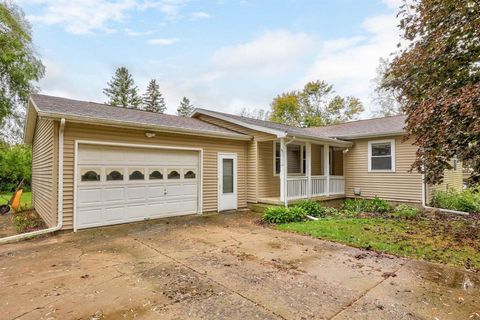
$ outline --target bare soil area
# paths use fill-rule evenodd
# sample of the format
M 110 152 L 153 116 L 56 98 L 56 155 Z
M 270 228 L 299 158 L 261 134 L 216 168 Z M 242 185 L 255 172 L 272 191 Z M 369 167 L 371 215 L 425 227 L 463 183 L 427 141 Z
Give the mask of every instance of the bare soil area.
M 256 214 L 245 212 L 236 214 L 174 218 L 63 234 L 25 242 L 0 246 L 0 307 L 2 319 L 436 319 L 480 319 L 480 278 L 477 274 L 432 263 L 398 258 L 299 235 L 281 232 L 255 224 Z

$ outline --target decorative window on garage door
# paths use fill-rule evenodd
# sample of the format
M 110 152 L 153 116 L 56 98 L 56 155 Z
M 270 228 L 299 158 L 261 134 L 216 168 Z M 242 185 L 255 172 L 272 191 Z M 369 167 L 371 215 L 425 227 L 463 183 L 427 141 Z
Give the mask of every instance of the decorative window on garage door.
M 180 179 L 181 177 L 179 171 L 181 170 L 175 169 L 169 169 L 168 172 L 168 179 L 172 179 L 170 180 L 176 179 Z
M 124 177 L 123 172 L 123 168 L 107 168 L 106 171 L 106 180 L 109 181 L 123 181 Z
M 149 172 L 149 180 L 162 180 L 163 178 L 163 169 L 150 169 Z
M 184 179 L 196 179 L 196 170 L 194 169 L 184 169 Z
M 81 181 L 84 182 L 100 181 L 100 174 L 101 170 L 98 168 L 83 168 L 85 169 L 81 169 Z
M 136 168 L 134 169 L 129 169 L 129 180 L 143 180 L 145 179 L 144 170 L 143 168 Z

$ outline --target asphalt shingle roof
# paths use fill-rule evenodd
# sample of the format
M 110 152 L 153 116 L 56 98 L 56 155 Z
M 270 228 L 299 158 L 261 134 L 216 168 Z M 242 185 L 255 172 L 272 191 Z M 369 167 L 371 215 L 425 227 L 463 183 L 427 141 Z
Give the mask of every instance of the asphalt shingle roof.
M 126 108 L 121 108 L 99 103 L 83 101 L 44 95 L 40 94 L 32 94 L 31 98 L 39 110 L 44 113 L 74 117 L 90 118 L 96 120 L 114 121 L 155 127 L 170 128 L 175 129 L 175 128 L 191 130 L 208 133 L 235 136 L 241 136 L 243 135 L 231 130 L 205 122 L 194 118 L 171 115 Z
M 327 126 L 323 127 L 309 128 L 307 130 L 313 133 L 333 137 L 347 139 L 362 136 L 368 136 L 383 135 L 391 133 L 396 133 L 403 132 L 406 119 L 406 115 L 399 115 L 397 116 L 392 116 L 347 122 L 340 124 Z

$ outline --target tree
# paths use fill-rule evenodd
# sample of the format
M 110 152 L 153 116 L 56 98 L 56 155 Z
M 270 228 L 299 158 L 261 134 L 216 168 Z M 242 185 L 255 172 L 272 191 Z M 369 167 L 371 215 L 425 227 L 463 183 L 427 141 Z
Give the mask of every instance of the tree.
M 270 120 L 274 122 L 281 123 L 293 126 L 302 126 L 301 106 L 299 100 L 297 92 L 291 92 L 287 93 L 283 93 L 274 98 L 273 102 L 271 104 L 271 111 Z
M 384 78 L 393 79 L 385 85 L 386 89 L 398 92 L 398 100 L 407 116 L 406 130 L 415 143 L 419 147 L 416 160 L 412 168 L 424 173 L 427 183 L 438 183 L 442 181 L 444 171 L 451 168 L 450 161 L 455 155 L 461 161 L 472 163 L 474 171 L 472 177 L 473 182 L 480 183 L 480 25 L 480 2 L 472 0 L 425 0 L 414 3 L 404 3 L 399 12 L 403 44 L 390 65 Z
M 270 117 L 270 112 L 263 109 L 254 109 L 250 111 L 245 108 L 243 108 L 238 114 L 239 116 L 255 119 L 267 121 Z
M 189 116 L 194 109 L 194 106 L 191 104 L 189 99 L 185 97 L 183 97 L 178 108 L 177 109 L 177 115 L 186 117 Z
M 141 100 L 138 94 L 138 89 L 134 82 L 132 75 L 129 73 L 128 69 L 124 67 L 121 67 L 116 70 L 115 74 L 112 78 L 112 80 L 108 82 L 108 87 L 103 90 L 103 92 L 109 99 L 106 103 L 113 106 L 137 109 L 141 103 Z
M 163 96 L 159 90 L 159 86 L 153 78 L 149 83 L 146 91 L 143 97 L 143 109 L 147 111 L 162 113 L 164 113 L 166 109 L 166 105 Z
M 385 89 L 392 80 L 390 76 L 386 76 L 389 64 L 389 60 L 385 58 L 380 58 L 378 66 L 376 70 L 376 76 L 372 81 L 375 86 L 373 95 L 373 99 L 374 103 L 378 106 L 378 109 L 374 111 L 374 115 L 381 117 L 397 115 L 403 114 L 401 107 L 397 100 L 398 98 L 398 93 L 395 91 Z
M 3 127 L 5 119 L 13 117 L 16 110 L 20 108 L 24 109 L 29 96 L 35 89 L 33 82 L 40 80 L 44 75 L 44 67 L 39 58 L 36 57 L 33 47 L 31 35 L 31 27 L 20 8 L 12 3 L 2 1 L 0 4 L 0 125 Z
M 4 143 L 0 143 L 0 192 L 11 192 L 23 177 L 26 188 L 30 186 L 31 179 L 32 157 L 32 151 L 31 146 L 23 145 L 14 145 L 10 146 Z
M 323 81 L 313 81 L 307 83 L 304 87 L 302 91 L 295 91 L 282 94 L 276 97 L 271 104 L 272 110 L 270 118 L 271 121 L 302 127 L 311 127 L 329 125 L 356 119 L 360 113 L 364 111 L 363 106 L 360 100 L 352 96 L 342 97 L 334 94 L 333 86 Z

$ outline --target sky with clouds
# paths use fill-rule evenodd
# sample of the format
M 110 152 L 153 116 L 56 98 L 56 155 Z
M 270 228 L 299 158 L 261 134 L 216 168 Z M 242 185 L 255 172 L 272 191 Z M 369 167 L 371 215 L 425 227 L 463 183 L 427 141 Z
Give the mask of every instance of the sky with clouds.
M 85 100 L 104 102 L 103 89 L 117 67 L 124 66 L 129 69 L 142 93 L 150 79 L 156 79 L 166 100 L 169 113 L 174 113 L 182 97 L 187 96 L 195 106 L 226 112 L 237 112 L 242 109 L 268 109 L 273 97 L 282 92 L 299 89 L 310 80 L 325 80 L 334 85 L 337 94 L 359 96 L 367 110 L 363 116 L 367 118 L 376 107 L 371 100 L 374 87 L 372 81 L 380 57 L 388 57 L 396 48 L 399 38 L 396 16 L 400 0 L 210 0 L 18 0 L 32 26 L 35 46 L 46 67 L 46 76 L 39 84 L 42 93 Z

